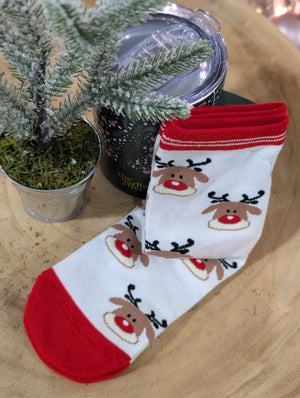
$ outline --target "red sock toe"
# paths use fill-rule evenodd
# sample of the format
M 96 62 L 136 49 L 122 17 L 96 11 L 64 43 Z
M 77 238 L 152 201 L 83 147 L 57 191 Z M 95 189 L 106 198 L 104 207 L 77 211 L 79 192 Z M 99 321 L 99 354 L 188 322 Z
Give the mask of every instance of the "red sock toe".
M 78 382 L 87 383 L 108 379 L 124 371 L 130 365 L 130 357 L 100 333 L 88 320 L 78 308 L 57 277 L 54 271 L 51 269 L 41 274 L 37 280 L 28 299 L 24 315 L 24 325 L 32 345 L 41 359 L 51 368 L 62 375 Z

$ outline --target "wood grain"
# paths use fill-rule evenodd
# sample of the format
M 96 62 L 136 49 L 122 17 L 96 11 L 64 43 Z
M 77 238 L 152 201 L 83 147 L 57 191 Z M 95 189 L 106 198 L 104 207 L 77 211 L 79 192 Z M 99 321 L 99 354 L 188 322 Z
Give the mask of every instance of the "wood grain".
M 4 398 L 100 398 L 147 397 L 197 398 L 244 397 L 259 398 L 300 397 L 300 283 L 299 220 L 300 198 L 299 192 L 300 102 L 300 52 L 270 22 L 237 0 L 182 0 L 180 4 L 190 8 L 201 8 L 210 12 L 222 24 L 222 33 L 228 45 L 229 65 L 225 89 L 257 102 L 284 101 L 288 104 L 290 119 L 287 140 L 274 169 L 271 199 L 263 236 L 251 254 L 245 267 L 231 279 L 222 284 L 166 330 L 132 365 L 123 375 L 108 381 L 87 385 L 77 384 L 58 375 L 46 367 L 33 351 L 23 329 L 22 319 L 25 303 L 36 276 L 45 269 L 53 265 L 122 217 L 139 201 L 116 189 L 97 171 L 92 183 L 90 200 L 85 209 L 79 216 L 68 222 L 52 224 L 41 222 L 27 214 L 14 187 L 0 175 L 0 396 Z

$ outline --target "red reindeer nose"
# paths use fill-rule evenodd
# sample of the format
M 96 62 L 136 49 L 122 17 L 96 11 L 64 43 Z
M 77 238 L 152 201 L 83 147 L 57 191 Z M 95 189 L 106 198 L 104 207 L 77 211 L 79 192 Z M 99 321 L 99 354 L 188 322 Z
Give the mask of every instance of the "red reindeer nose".
M 200 259 L 192 259 L 190 260 L 197 269 L 204 270 L 206 269 L 205 263 Z
M 116 240 L 115 243 L 116 248 L 121 252 L 121 254 L 128 258 L 131 257 L 131 251 L 127 244 L 124 241 L 120 240 Z
M 239 216 L 235 215 L 223 215 L 217 220 L 220 222 L 226 224 L 233 224 L 237 223 L 241 221 L 241 218 Z
M 115 316 L 115 322 L 119 328 L 120 327 L 124 332 L 128 333 L 132 333 L 134 332 L 134 328 L 130 322 L 125 318 L 121 316 L 117 316 L 116 318 Z
M 167 188 L 176 190 L 181 191 L 187 189 L 188 187 L 184 182 L 175 180 L 166 180 L 163 185 Z

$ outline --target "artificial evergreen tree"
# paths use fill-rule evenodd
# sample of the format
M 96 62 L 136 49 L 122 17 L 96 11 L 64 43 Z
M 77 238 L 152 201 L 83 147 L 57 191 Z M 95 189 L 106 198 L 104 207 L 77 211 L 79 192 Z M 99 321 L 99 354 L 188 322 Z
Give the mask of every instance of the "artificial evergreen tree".
M 170 50 L 162 50 L 153 55 L 142 58 L 125 67 L 120 67 L 117 63 L 117 54 L 121 37 L 127 25 L 136 25 L 151 17 L 151 12 L 165 4 L 165 0 L 97 0 L 94 8 L 86 8 L 80 0 L 0 0 L 0 50 L 10 66 L 15 82 L 9 85 L 4 74 L 0 72 L 0 143 L 0 165 L 4 165 L 6 148 L 13 143 L 15 147 L 22 148 L 22 158 L 26 155 L 30 157 L 41 156 L 53 147 L 53 140 L 65 135 L 80 119 L 88 109 L 105 107 L 117 114 L 125 114 L 132 120 L 162 121 L 176 117 L 187 118 L 191 107 L 186 101 L 162 95 L 153 96 L 149 93 L 157 84 L 166 80 L 166 76 L 184 73 L 211 54 L 210 44 L 206 40 L 189 41 Z M 10 138 L 9 145 L 3 138 Z M 11 152 L 10 163 L 14 163 Z

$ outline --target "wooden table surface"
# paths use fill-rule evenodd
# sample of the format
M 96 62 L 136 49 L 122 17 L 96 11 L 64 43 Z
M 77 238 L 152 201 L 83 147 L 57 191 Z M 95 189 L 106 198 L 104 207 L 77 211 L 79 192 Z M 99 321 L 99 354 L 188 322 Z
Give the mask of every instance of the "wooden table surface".
M 36 220 L 25 211 L 14 187 L 0 175 L 0 396 L 4 398 L 100 398 L 138 398 L 142 397 L 191 398 L 253 397 L 258 398 L 300 397 L 300 275 L 299 202 L 300 92 L 300 52 L 271 23 L 237 0 L 183 0 L 179 3 L 192 9 L 201 8 L 210 12 L 222 24 L 222 33 L 228 45 L 229 66 L 225 89 L 257 102 L 286 101 L 289 108 L 290 122 L 287 140 L 275 166 L 271 198 L 263 236 L 251 254 L 245 267 L 231 279 L 227 280 L 173 324 L 119 377 L 99 383 L 84 385 L 73 382 L 58 375 L 43 364 L 33 350 L 24 332 L 22 319 L 25 303 L 35 279 L 40 272 L 58 262 L 122 217 L 137 204 L 137 199 L 117 190 L 97 171 L 92 183 L 90 200 L 83 212 L 71 221 L 52 224 Z

